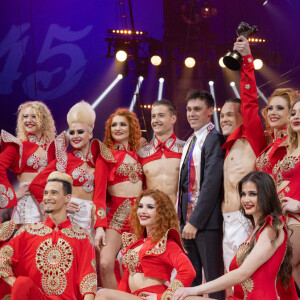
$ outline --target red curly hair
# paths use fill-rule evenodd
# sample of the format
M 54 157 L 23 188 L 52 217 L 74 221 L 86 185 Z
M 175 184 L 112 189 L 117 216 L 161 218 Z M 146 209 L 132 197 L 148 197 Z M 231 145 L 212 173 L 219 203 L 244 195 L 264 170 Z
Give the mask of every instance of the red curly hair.
M 140 225 L 139 218 L 138 220 L 137 210 L 140 202 L 143 197 L 150 197 L 154 199 L 155 203 L 156 210 L 155 229 L 152 236 L 152 243 L 158 242 L 166 233 L 170 228 L 177 230 L 179 233 L 179 223 L 177 214 L 174 205 L 168 196 L 164 193 L 156 189 L 149 189 L 142 192 L 137 198 L 132 209 L 130 217 L 130 222 L 133 229 L 138 238 L 142 238 L 145 227 Z
M 111 148 L 113 147 L 113 139 L 111 134 L 111 130 L 112 120 L 115 116 L 124 116 L 128 120 L 129 126 L 129 138 L 128 143 L 130 147 L 131 150 L 136 152 L 140 146 L 141 135 L 141 131 L 139 122 L 135 113 L 132 112 L 127 109 L 123 108 L 119 108 L 112 114 L 111 114 L 105 124 L 105 131 L 104 144 Z
M 268 103 L 267 106 L 262 109 L 262 114 L 265 120 L 266 132 L 269 137 L 272 137 L 273 131 L 267 119 L 268 108 L 272 99 L 275 97 L 281 97 L 285 99 L 287 103 L 289 111 L 295 100 L 296 99 L 299 97 L 299 93 L 298 91 L 291 88 L 278 88 L 280 89 L 275 89 L 271 95 L 268 99 Z

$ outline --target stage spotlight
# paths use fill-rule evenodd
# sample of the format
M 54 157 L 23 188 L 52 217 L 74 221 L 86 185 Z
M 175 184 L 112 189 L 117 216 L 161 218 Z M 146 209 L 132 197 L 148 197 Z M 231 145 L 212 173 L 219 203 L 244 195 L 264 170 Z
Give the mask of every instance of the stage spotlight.
M 235 82 L 231 82 L 230 85 L 231 86 L 234 93 L 237 98 L 240 98 L 240 95 L 236 87 Z
M 118 50 L 116 53 L 116 58 L 119 62 L 123 62 L 127 59 L 127 55 L 126 51 L 122 50 Z
M 157 99 L 158 101 L 162 99 L 164 82 L 164 78 L 159 78 L 159 84 L 158 95 Z
M 98 104 L 99 106 L 99 104 L 105 97 L 113 88 L 123 77 L 120 73 L 114 80 L 105 90 L 97 99 L 92 105 L 92 108 L 95 109 Z
M 220 131 L 220 129 L 218 117 L 216 110 L 216 100 L 215 96 L 214 83 L 213 81 L 209 81 L 209 84 L 210 92 L 214 100 L 214 110 L 213 117 L 214 123 L 216 127 L 217 130 Z
M 158 55 L 153 55 L 150 60 L 153 65 L 155 66 L 159 66 L 161 64 L 162 60 L 160 56 Z
M 149 49 L 149 54 L 151 58 L 150 60 L 153 65 L 155 66 L 159 66 L 162 62 L 164 51 L 163 45 L 162 42 L 154 39 L 152 39 L 150 40 Z
M 184 62 L 186 67 L 188 68 L 192 68 L 194 67 L 196 63 L 195 59 L 191 57 L 187 57 Z
M 255 70 L 260 70 L 263 66 L 263 61 L 260 59 L 255 59 L 253 63 L 254 63 L 254 66 Z
M 225 68 L 226 67 L 223 61 L 223 57 L 222 56 L 219 60 L 219 63 L 220 67 Z
M 260 89 L 257 87 L 257 91 L 259 95 L 263 100 L 266 104 L 268 104 L 268 100 L 267 99 Z
M 264 6 L 265 5 L 268 3 L 268 0 L 257 0 L 257 2 L 258 2 Z
M 139 75 L 138 80 L 134 94 L 131 102 L 129 110 L 132 111 L 133 111 L 136 103 L 137 97 L 137 96 L 139 93 L 142 83 L 144 79 L 141 75 L 140 77 Z
M 210 3 L 208 1 L 204 1 L 201 5 L 200 9 L 201 15 L 204 19 L 206 19 L 216 15 L 218 11 L 217 12 L 217 8 L 212 7 Z
M 117 61 L 122 62 L 126 61 L 129 53 L 129 44 L 121 40 L 117 40 L 114 46 L 114 50 L 115 56 L 117 60 Z

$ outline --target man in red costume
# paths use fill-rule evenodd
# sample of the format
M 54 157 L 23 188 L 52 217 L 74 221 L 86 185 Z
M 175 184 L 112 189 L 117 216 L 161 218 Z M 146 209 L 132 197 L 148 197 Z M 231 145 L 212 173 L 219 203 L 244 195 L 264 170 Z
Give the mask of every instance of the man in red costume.
M 138 154 L 143 167 L 143 169 L 146 179 L 146 184 L 148 189 L 158 189 L 167 194 L 175 205 L 177 195 L 179 168 L 184 142 L 178 139 L 175 135 L 173 129 L 176 119 L 176 111 L 172 103 L 167 100 L 161 100 L 153 103 L 153 107 L 151 113 L 151 125 L 155 135 L 153 140 L 151 140 L 149 144 L 139 150 Z
M 255 159 L 266 146 L 264 131 L 261 120 L 258 113 L 259 108 L 257 97 L 256 83 L 254 73 L 253 59 L 247 39 L 241 36 L 234 45 L 234 50 L 236 50 L 242 55 L 241 78 L 240 84 L 241 100 L 237 99 L 228 99 L 222 108 L 220 116 L 220 124 L 224 136 L 228 136 L 227 140 L 222 148 L 227 150 L 224 163 L 224 201 L 222 205 L 222 210 L 224 221 L 224 226 L 223 253 L 225 265 L 228 272 L 230 263 L 238 249 L 239 245 L 243 243 L 252 231 L 250 224 L 242 215 L 240 211 L 240 198 L 236 187 L 238 182 L 247 174 L 255 169 Z
M 69 175 L 58 172 L 52 172 L 48 178 L 44 193 L 44 199 L 45 211 L 50 215 L 45 223 L 37 223 L 23 227 L 18 231 L 14 237 L 0 249 L 0 278 L 11 287 L 11 299 L 75 299 L 93 299 L 96 291 L 96 267 L 94 251 L 86 231 L 75 225 L 72 226 L 66 212 L 66 206 L 71 197 L 72 187 L 72 179 Z

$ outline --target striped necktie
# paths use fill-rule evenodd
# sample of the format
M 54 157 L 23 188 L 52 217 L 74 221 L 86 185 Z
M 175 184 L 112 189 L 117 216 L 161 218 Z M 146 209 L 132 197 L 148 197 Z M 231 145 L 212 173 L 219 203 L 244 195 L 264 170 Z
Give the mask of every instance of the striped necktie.
M 197 139 L 197 138 L 194 134 L 193 137 L 190 143 L 185 157 L 184 162 L 182 166 L 183 169 L 185 167 L 186 163 L 188 163 L 191 152 L 194 146 Z

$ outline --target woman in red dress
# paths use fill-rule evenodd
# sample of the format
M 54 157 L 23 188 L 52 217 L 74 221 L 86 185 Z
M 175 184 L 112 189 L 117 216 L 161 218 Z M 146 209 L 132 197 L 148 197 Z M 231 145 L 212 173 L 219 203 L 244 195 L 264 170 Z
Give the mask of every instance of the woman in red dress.
M 273 169 L 273 176 L 276 182 L 279 199 L 281 200 L 284 213 L 287 213 L 288 219 L 287 223 L 291 231 L 290 239 L 293 247 L 293 256 L 292 258 L 293 274 L 296 284 L 300 287 L 300 185 L 299 187 L 300 179 L 300 99 L 297 99 L 291 108 L 288 127 L 288 153 L 282 160 L 277 163 Z
M 290 88 L 282 88 L 280 89 L 276 89 L 268 100 L 267 106 L 263 109 L 262 113 L 265 120 L 267 138 L 269 141 L 268 145 L 256 159 L 256 169 L 259 171 L 263 171 L 271 175 L 272 174 L 272 170 L 275 164 L 284 157 L 287 152 L 286 145 L 287 147 L 287 127 L 289 112 L 291 107 L 293 103 L 299 96 L 298 92 Z
M 142 167 L 138 160 L 136 152 L 140 146 L 141 134 L 139 123 L 135 114 L 126 109 L 119 109 L 109 117 L 106 123 L 104 144 L 110 149 L 110 153 L 115 160 L 115 164 L 109 164 L 100 156 L 96 163 L 95 180 L 95 191 L 94 202 L 96 206 L 96 222 L 95 226 L 96 230 L 95 245 L 96 249 L 100 252 L 100 264 L 101 286 L 109 288 L 117 289 L 117 284 L 114 272 L 114 265 L 115 259 L 121 247 L 122 243 L 121 237 L 122 233 L 130 231 L 128 217 L 137 196 L 141 193 L 142 189 L 143 176 Z M 109 211 L 106 217 L 105 201 L 108 197 L 108 203 Z M 102 227 L 107 227 L 104 233 Z
M 2 152 L 0 155 L 0 209 L 14 207 L 12 218 L 16 224 L 28 224 L 38 222 L 42 220 L 42 214 L 38 203 L 28 189 L 30 183 L 35 178 L 37 174 L 44 170 L 48 163 L 55 158 L 55 152 L 52 141 L 54 140 L 56 132 L 53 118 L 49 109 L 44 103 L 37 101 L 29 101 L 19 106 L 16 131 L 17 137 L 13 136 L 2 129 L 1 136 L 1 148 Z M 10 183 L 7 176 L 7 169 L 12 170 L 17 177 L 19 184 L 19 188 L 15 191 Z
M 186 296 L 193 295 L 200 295 L 219 291 L 234 286 L 234 296 L 231 296 L 227 299 L 245 299 L 249 300 L 268 299 L 294 300 L 298 299 L 295 288 L 294 282 L 291 276 L 292 270 L 290 261 L 292 252 L 285 223 L 285 218 L 282 214 L 280 202 L 277 195 L 275 185 L 271 176 L 263 172 L 251 172 L 244 177 L 238 184 L 238 189 L 241 199 L 242 211 L 246 217 L 250 219 L 253 225 L 254 231 L 240 247 L 230 266 L 230 272 L 222 276 L 217 279 L 196 287 L 181 289 L 177 291 L 172 299 L 177 300 L 183 300 Z
M 96 299 L 103 300 L 108 299 L 112 300 L 157 299 L 171 299 L 175 291 L 180 287 L 190 285 L 195 276 L 195 271 L 184 250 L 180 239 L 178 219 L 176 211 L 172 202 L 168 196 L 159 190 L 146 190 L 141 193 L 133 207 L 131 215 L 131 223 L 135 233 L 123 233 L 122 237 L 123 243 L 123 257 L 122 261 L 124 273 L 118 287 L 118 291 L 106 289 L 101 289 L 97 294 Z M 165 283 L 170 281 L 171 273 L 174 267 L 177 271 L 177 275 L 168 287 Z
M 93 130 L 96 116 L 95 112 L 89 103 L 82 101 L 73 106 L 69 111 L 67 115 L 67 120 L 69 127 L 69 138 L 72 149 L 70 153 L 66 153 L 67 147 L 66 133 L 62 133 L 56 141 L 56 160 L 52 162 L 47 168 L 34 179 L 29 188 L 35 196 L 38 201 L 42 203 L 43 197 L 43 193 L 48 177 L 53 171 L 57 170 L 63 173 L 67 173 L 72 177 L 73 181 L 72 197 L 67 206 L 67 211 L 72 223 L 84 228 L 90 234 L 94 237 L 94 215 L 93 211 L 94 181 L 95 164 L 98 154 L 104 151 L 104 147 L 108 153 L 109 151 L 106 146 L 97 140 L 91 140 L 93 136 Z M 113 159 L 112 154 L 110 159 Z

